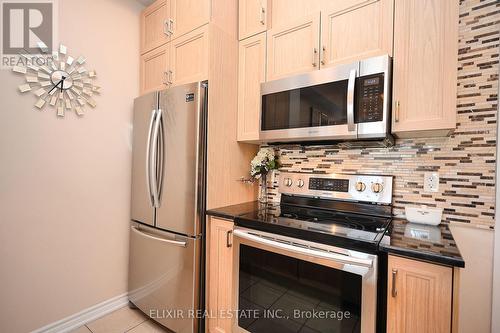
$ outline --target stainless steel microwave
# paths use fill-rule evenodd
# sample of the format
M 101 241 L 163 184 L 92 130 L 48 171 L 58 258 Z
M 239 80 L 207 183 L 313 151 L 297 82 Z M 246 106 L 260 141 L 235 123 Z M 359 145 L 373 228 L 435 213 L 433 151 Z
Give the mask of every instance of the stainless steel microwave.
M 265 142 L 341 141 L 383 139 L 390 135 L 390 122 L 391 58 L 385 55 L 321 70 L 267 82 L 261 84 L 260 141 Z

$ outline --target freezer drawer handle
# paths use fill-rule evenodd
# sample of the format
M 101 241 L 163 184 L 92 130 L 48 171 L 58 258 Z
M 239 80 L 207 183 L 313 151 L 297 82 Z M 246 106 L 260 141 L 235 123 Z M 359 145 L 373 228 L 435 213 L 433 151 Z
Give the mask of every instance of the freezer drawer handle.
M 186 241 L 179 241 L 162 238 L 145 232 L 141 231 L 138 227 L 132 226 L 132 231 L 140 235 L 145 237 L 163 242 L 174 245 L 184 247 L 188 246 Z
M 276 240 L 267 239 L 255 234 L 242 230 L 235 229 L 233 232 L 234 236 L 238 237 L 276 248 L 285 250 L 318 258 L 326 259 L 345 264 L 359 266 L 369 268 L 373 266 L 372 260 L 368 259 L 355 258 L 345 255 L 338 254 L 324 251 L 320 251 L 308 248 L 304 248 Z

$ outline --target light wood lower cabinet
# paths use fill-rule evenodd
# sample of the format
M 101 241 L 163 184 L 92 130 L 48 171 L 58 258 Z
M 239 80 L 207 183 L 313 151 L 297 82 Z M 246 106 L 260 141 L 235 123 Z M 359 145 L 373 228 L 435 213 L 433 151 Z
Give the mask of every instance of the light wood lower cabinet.
M 437 1 L 431 0 L 399 0 L 395 1 L 394 30 L 393 85 L 393 109 L 392 131 L 397 137 L 438 136 L 446 135 L 455 129 L 456 125 L 458 30 L 458 18 L 459 2 L 449 0 Z
M 395 256 L 388 256 L 388 281 L 387 332 L 392 333 L 451 333 L 452 311 L 453 268 L 418 261 Z
M 164 45 L 146 53 L 140 57 L 140 95 L 150 92 L 166 88 L 168 84 L 167 79 L 167 70 L 169 62 L 169 43 Z
M 273 80 L 287 76 L 311 71 L 319 68 L 319 43 L 320 21 L 320 11 L 314 14 L 307 16 L 298 21 L 288 25 L 275 28 L 268 30 L 267 37 L 267 80 Z
M 209 216 L 207 218 L 208 223 L 207 246 L 207 309 L 210 316 L 208 320 L 208 332 L 217 333 L 230 333 L 232 329 L 232 320 L 226 316 L 221 316 L 221 314 L 231 309 L 232 305 L 233 288 L 232 283 L 233 279 L 232 275 L 233 259 L 232 232 L 234 225 L 232 221 L 220 219 Z
M 170 63 L 169 67 L 170 73 L 170 79 L 173 86 L 198 81 L 204 80 L 208 78 L 208 52 L 209 46 L 208 37 L 208 24 L 170 42 Z
M 363 0 L 351 0 L 347 1 L 333 1 L 331 6 L 321 11 L 321 67 L 327 67 L 343 63 L 351 62 L 370 57 L 387 54 L 392 56 L 393 29 L 393 0 L 373 0 L 369 1 Z
M 266 69 L 266 34 L 265 32 L 239 42 L 239 59 L 238 82 L 238 141 L 247 142 L 258 142 L 259 136 L 261 101 L 260 94 L 260 84 L 265 81 Z

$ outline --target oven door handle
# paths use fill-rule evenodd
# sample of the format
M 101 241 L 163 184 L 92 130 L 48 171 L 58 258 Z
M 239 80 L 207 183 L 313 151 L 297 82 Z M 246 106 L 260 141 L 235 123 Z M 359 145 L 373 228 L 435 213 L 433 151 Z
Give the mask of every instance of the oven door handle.
M 271 246 L 271 247 L 288 251 L 301 254 L 318 258 L 331 260 L 339 263 L 370 268 L 373 266 L 373 261 L 369 259 L 354 258 L 350 256 L 341 254 L 307 248 L 298 247 L 293 245 L 288 242 L 282 242 L 262 237 L 248 231 L 239 229 L 235 229 L 233 232 L 234 236 L 261 244 Z

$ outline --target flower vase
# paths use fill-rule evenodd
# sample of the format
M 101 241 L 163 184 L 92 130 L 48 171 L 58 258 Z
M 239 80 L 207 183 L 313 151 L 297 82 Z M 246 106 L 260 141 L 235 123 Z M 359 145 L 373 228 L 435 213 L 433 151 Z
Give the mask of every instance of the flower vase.
M 267 183 L 267 174 L 262 174 L 260 179 L 260 183 L 259 196 L 258 201 L 261 203 L 267 203 L 268 198 Z

